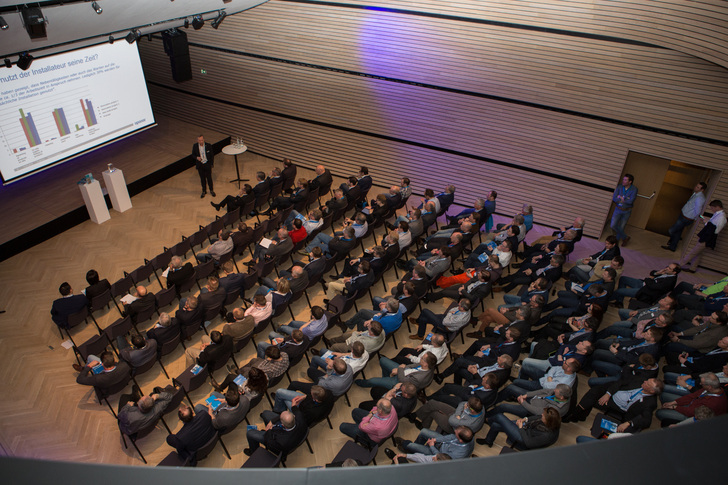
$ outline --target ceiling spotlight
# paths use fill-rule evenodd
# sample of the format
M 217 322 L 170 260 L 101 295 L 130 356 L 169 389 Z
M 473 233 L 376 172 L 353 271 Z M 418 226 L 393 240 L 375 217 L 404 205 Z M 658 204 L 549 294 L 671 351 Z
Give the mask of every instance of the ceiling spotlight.
M 4 61 L 5 66 L 6 68 L 10 68 L 12 67 L 12 63 L 9 58 L 5 58 Z
M 133 44 L 136 41 L 141 38 L 141 34 L 138 30 L 134 29 L 133 29 L 127 34 L 126 39 L 126 40 L 129 44 Z
M 115 39 L 114 37 L 110 35 L 108 39 L 109 43 L 112 44 L 114 43 Z
M 8 30 L 9 26 L 3 17 L 0 17 L 0 29 L 3 30 Z
M 220 25 L 226 16 L 227 15 L 225 11 L 221 10 L 219 13 L 218 17 L 214 19 L 211 23 L 212 28 L 217 30 Z
M 192 25 L 195 30 L 198 30 L 202 28 L 205 22 L 201 15 L 197 15 L 193 17 Z
M 96 1 L 93 1 L 91 6 L 98 15 L 102 14 L 103 10 Z
M 20 69 L 25 71 L 29 68 L 32 63 L 34 59 L 32 55 L 31 55 L 27 52 L 23 52 L 25 53 L 20 54 L 19 58 L 16 64 Z
M 184 26 L 186 29 L 189 28 L 190 22 L 188 18 L 185 18 L 184 22 Z

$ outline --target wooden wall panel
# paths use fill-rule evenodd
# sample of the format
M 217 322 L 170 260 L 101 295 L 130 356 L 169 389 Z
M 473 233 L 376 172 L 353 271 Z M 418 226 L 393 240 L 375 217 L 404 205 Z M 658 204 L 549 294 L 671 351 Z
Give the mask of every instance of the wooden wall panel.
M 728 70 L 677 51 L 574 36 L 436 18 L 319 4 L 274 1 L 226 20 L 219 30 L 188 31 L 193 72 L 198 73 L 192 81 L 178 85 L 171 82 L 167 60 L 158 41 L 140 44 L 154 108 L 171 116 L 189 117 L 179 106 L 194 104 L 197 122 L 223 132 L 242 135 L 252 150 L 277 158 L 289 156 L 308 168 L 322 161 L 341 177 L 354 172 L 357 165 L 366 163 L 382 187 L 397 182 L 403 174 L 411 177 L 418 192 L 429 186 L 437 190 L 452 181 L 458 186 L 456 202 L 467 205 L 493 187 L 500 192 L 498 212 L 511 215 L 525 201 L 535 205 L 539 222 L 558 226 L 580 214 L 588 218 L 587 234 L 600 235 L 610 207 L 611 194 L 629 150 L 722 170 L 728 157 Z M 482 6 L 499 2 L 421 2 L 369 2 L 374 5 L 434 11 L 464 9 L 483 18 Z M 554 27 L 540 5 L 532 10 L 531 24 Z M 704 264 L 727 271 L 725 259 L 711 254 Z M 728 180 L 723 176 L 714 195 L 728 194 Z M 572 24 L 571 30 L 589 32 L 594 23 Z M 527 13 L 523 3 L 515 2 L 522 17 Z
M 728 5 L 721 0 L 544 0 L 537 2 L 526 0 L 484 0 L 480 1 L 434 0 L 401 1 L 395 2 L 383 0 L 343 0 L 339 3 L 403 9 L 521 24 L 557 29 L 574 30 L 586 33 L 627 38 L 633 40 L 655 44 L 707 59 L 728 68 Z

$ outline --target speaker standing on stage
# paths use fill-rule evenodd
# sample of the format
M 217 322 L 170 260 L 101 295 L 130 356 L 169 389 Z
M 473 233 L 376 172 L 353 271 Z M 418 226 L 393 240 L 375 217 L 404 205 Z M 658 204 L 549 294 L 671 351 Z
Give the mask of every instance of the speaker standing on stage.
M 202 188 L 201 199 L 206 195 L 206 184 L 209 185 L 210 194 L 214 197 L 216 195 L 213 189 L 212 173 L 212 169 L 214 162 L 214 155 L 212 145 L 204 141 L 204 135 L 199 135 L 197 143 L 193 145 L 192 154 L 196 162 L 196 167 L 200 176 Z

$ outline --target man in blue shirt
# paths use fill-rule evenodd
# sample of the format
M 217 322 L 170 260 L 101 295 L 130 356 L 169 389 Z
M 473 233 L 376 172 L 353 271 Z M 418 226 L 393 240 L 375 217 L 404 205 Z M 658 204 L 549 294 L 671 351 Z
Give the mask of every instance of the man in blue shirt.
M 613 202 L 616 204 L 610 225 L 616 236 L 618 241 L 622 241 L 622 247 L 631 239 L 624 232 L 625 227 L 631 214 L 632 208 L 638 192 L 638 189 L 633 185 L 634 177 L 632 174 L 624 174 L 621 184 L 616 187 L 613 196 Z
M 664 249 L 675 252 L 678 244 L 682 236 L 683 230 L 693 224 L 702 213 L 706 202 L 704 191 L 707 186 L 705 182 L 699 182 L 694 188 L 693 194 L 684 205 L 676 221 L 669 230 L 670 237 L 667 245 L 660 246 Z

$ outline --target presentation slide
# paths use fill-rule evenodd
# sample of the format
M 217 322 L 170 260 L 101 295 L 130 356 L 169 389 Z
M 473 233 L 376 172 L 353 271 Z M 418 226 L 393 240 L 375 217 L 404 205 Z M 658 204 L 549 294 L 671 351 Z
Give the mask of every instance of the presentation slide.
M 0 171 L 4 184 L 69 159 L 135 132 L 152 126 L 155 122 L 150 103 L 137 46 L 126 42 L 117 42 L 113 44 L 105 44 L 35 60 L 26 72 L 16 67 L 0 69 Z

